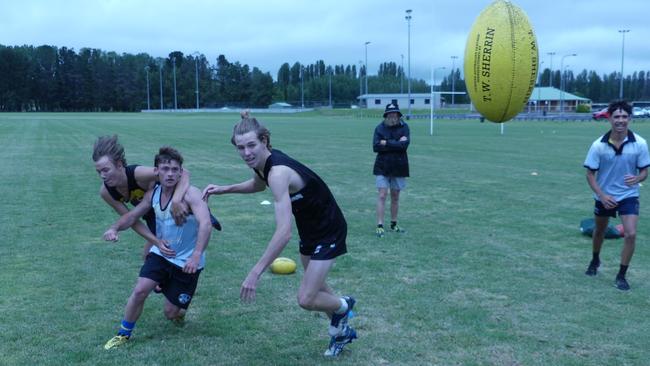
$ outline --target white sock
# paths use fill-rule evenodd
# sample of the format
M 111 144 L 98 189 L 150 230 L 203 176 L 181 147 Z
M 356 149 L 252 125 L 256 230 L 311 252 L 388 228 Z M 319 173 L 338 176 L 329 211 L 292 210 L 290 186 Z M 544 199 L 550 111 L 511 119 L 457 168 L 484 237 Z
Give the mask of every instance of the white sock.
M 344 314 L 348 309 L 348 305 L 347 301 L 343 298 L 340 298 L 340 301 L 341 305 L 339 309 L 334 312 L 337 314 Z

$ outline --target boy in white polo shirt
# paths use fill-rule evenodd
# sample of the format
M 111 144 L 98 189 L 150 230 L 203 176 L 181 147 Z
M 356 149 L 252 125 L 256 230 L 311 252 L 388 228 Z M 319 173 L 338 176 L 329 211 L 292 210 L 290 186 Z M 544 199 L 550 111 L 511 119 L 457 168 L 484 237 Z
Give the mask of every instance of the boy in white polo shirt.
M 615 281 L 615 286 L 621 290 L 629 290 L 630 286 L 625 278 L 627 270 L 635 248 L 636 233 L 639 211 L 639 183 L 647 179 L 650 157 L 646 140 L 629 130 L 628 126 L 632 112 L 632 107 L 625 101 L 614 101 L 608 106 L 609 120 L 612 129 L 592 143 L 584 163 L 588 184 L 594 193 L 595 203 L 595 226 L 592 236 L 593 257 L 586 272 L 587 276 L 595 276 L 600 263 L 599 255 L 604 239 L 604 235 L 610 218 L 620 214 L 625 234 L 623 247 L 621 253 L 621 261 L 620 268 Z

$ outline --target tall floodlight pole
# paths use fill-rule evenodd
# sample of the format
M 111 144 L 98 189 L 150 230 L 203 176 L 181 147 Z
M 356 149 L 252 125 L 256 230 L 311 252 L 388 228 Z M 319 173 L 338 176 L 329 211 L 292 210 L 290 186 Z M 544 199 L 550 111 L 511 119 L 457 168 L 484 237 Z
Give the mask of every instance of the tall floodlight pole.
M 160 110 L 163 110 L 164 108 L 163 97 L 163 86 L 162 71 L 163 63 L 161 59 L 159 59 L 159 73 L 160 93 Z
M 411 9 L 407 9 L 405 19 L 407 20 L 408 38 L 408 49 L 407 56 L 408 62 L 407 60 L 408 66 L 407 84 L 408 92 L 408 119 L 411 115 L 411 69 L 410 64 L 411 66 L 410 51 L 410 24 L 412 17 L 411 15 L 412 11 Z
M 619 99 L 623 100 L 623 82 L 624 76 L 623 78 L 624 62 L 624 51 L 625 37 L 625 33 L 629 32 L 631 30 L 627 29 L 618 30 L 618 32 L 622 34 L 622 42 L 621 61 L 621 65 L 620 82 L 619 95 Z
M 146 87 L 147 93 L 147 110 L 150 110 L 150 92 L 149 73 L 150 68 L 147 64 L 147 66 L 145 66 L 146 77 L 147 89 Z
M 301 89 L 301 108 L 304 109 L 304 69 L 302 65 L 300 66 L 300 71 Z
M 172 59 L 173 71 L 173 79 L 174 97 L 174 109 L 177 109 L 177 98 L 176 79 L 176 71 L 175 73 L 176 60 L 175 55 Z
M 432 64 L 431 69 L 430 92 L 430 135 L 433 136 L 433 124 L 434 104 L 434 91 L 433 87 L 434 83 L 434 68 Z
M 546 54 L 550 56 L 550 66 L 549 71 L 550 69 L 549 78 L 549 87 L 551 87 L 553 86 L 552 82 L 553 76 L 553 56 L 557 53 L 555 52 L 549 52 Z
M 404 56 L 405 55 L 401 54 L 401 63 L 400 82 L 400 94 L 403 94 L 404 68 Z
M 361 100 L 362 102 L 361 96 L 363 95 L 362 78 L 362 69 L 363 61 L 359 60 L 359 92 L 360 96 L 359 103 L 361 107 Z
M 451 102 L 452 106 L 453 107 L 455 103 L 455 93 L 454 95 L 455 89 L 455 60 L 459 57 L 457 56 L 451 56 L 452 62 L 451 76 L 452 80 L 451 79 L 452 85 L 452 90 L 451 88 L 452 93 L 451 98 L 452 104 Z
M 195 56 L 195 84 L 196 104 L 196 109 L 199 110 L 199 82 L 198 67 L 198 63 L 199 57 L 200 55 L 198 51 L 197 51 L 192 54 Z
M 332 104 L 332 70 L 333 69 L 329 68 L 329 89 L 329 105 L 331 109 L 333 105 Z
M 561 77 L 561 87 L 560 85 L 561 92 L 560 109 L 560 113 L 563 114 L 564 110 L 564 80 L 563 69 L 564 65 L 563 63 L 565 58 L 568 57 L 573 57 L 578 55 L 574 53 L 575 54 L 571 54 L 563 55 L 561 59 L 561 65 L 560 69 Z
M 368 46 L 371 42 L 370 41 L 366 41 L 365 44 L 365 94 L 367 94 L 369 93 L 368 88 L 368 58 L 367 54 Z

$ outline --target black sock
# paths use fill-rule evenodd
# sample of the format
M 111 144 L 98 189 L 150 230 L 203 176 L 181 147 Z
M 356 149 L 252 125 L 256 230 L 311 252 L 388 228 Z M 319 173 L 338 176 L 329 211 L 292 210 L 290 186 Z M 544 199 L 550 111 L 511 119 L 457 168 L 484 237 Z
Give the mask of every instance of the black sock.
M 383 224 L 378 224 L 377 227 L 379 228 L 383 228 Z
M 599 254 L 599 252 L 593 252 L 592 262 L 599 263 L 600 263 Z
M 397 224 L 397 222 L 395 221 L 391 221 L 391 229 L 394 229 Z
M 621 263 L 620 267 L 619 272 L 617 276 L 617 278 L 625 278 L 626 273 L 629 265 L 622 265 Z

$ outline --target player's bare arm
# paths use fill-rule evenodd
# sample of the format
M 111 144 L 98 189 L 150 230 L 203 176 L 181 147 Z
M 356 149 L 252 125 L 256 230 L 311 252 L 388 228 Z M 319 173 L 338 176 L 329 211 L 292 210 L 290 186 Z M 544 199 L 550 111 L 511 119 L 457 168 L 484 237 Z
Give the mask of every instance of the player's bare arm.
M 104 240 L 109 241 L 119 241 L 119 231 L 122 231 L 132 226 L 151 209 L 151 201 L 152 191 L 147 191 L 142 202 L 120 217 L 117 222 L 112 225 L 103 235 Z M 175 252 L 167 246 L 167 242 L 159 239 L 145 227 L 148 234 L 145 237 L 146 240 L 159 248 L 164 256 L 175 256 Z
M 241 301 L 248 302 L 255 300 L 256 289 L 257 283 L 261 275 L 272 262 L 282 251 L 288 243 L 291 238 L 291 227 L 292 219 L 291 202 L 289 194 L 289 189 L 292 170 L 286 167 L 281 166 L 277 166 L 272 168 L 269 173 L 268 180 L 274 199 L 274 204 L 276 225 L 276 229 L 263 254 L 256 264 L 249 273 L 242 285 L 240 295 Z
M 130 212 L 125 204 L 114 199 L 110 195 L 110 194 L 102 183 L 100 190 L 100 196 L 109 206 L 113 208 L 116 213 L 120 216 L 123 216 Z M 146 225 L 139 220 L 136 220 L 134 224 L 131 227 L 133 230 L 146 240 L 148 241 L 152 234 L 153 235 Z
M 243 194 L 260 192 L 265 190 L 266 186 L 264 182 L 256 175 L 254 177 L 246 181 L 237 184 L 221 186 L 221 185 L 210 184 L 204 188 L 202 195 L 204 200 L 208 199 L 210 195 L 217 195 L 231 193 L 241 193 Z
M 616 207 L 618 203 L 616 201 L 612 196 L 608 195 L 604 192 L 602 190 L 597 181 L 595 172 L 589 169 L 587 169 L 586 177 L 589 185 L 593 192 L 599 197 L 601 202 L 605 208 L 610 209 Z
M 211 223 L 210 216 L 207 204 L 202 199 L 201 191 L 195 187 L 190 187 L 184 198 L 185 202 L 187 202 L 198 223 L 198 231 L 196 244 L 192 254 L 184 266 L 183 271 L 187 273 L 195 273 L 197 270 L 200 263 L 201 256 L 207 247 L 210 239 L 211 231 Z
M 625 183 L 629 186 L 632 186 L 639 183 L 644 181 L 647 177 L 648 173 L 648 169 L 644 168 L 639 171 L 638 175 L 626 175 L 624 178 Z

